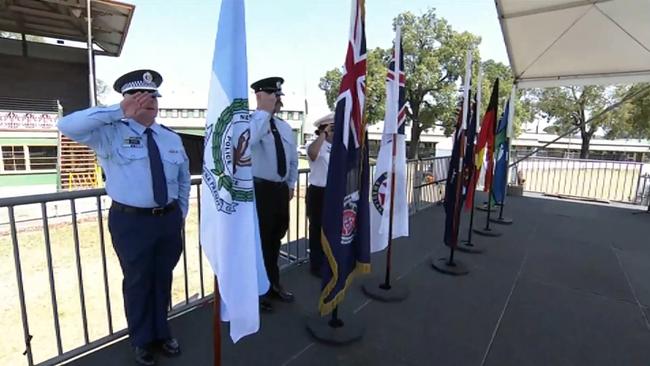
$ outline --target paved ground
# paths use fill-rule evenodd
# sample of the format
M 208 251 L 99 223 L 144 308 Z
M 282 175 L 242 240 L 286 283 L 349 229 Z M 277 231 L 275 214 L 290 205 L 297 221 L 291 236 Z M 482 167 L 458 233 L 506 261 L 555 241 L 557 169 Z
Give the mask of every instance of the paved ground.
M 233 345 L 227 337 L 227 326 L 223 329 L 224 365 L 450 365 L 493 366 L 604 365 L 648 366 L 650 362 L 650 215 L 634 215 L 627 209 L 527 197 L 509 199 L 506 213 L 516 221 L 513 226 L 494 226 L 504 236 L 490 239 L 475 236 L 475 241 L 486 248 L 485 253 L 477 255 L 458 253 L 457 258 L 467 264 L 471 272 L 465 277 L 448 277 L 432 271 L 430 259 L 447 254 L 441 243 L 444 213 L 440 206 L 415 214 L 411 223 L 411 238 L 396 241 L 394 256 L 395 283 L 409 287 L 412 295 L 400 304 L 386 304 L 368 300 L 361 292 L 358 280 L 342 306 L 343 319 L 355 319 L 365 324 L 365 336 L 359 343 L 342 347 L 333 347 L 314 342 L 305 329 L 306 318 L 315 314 L 320 281 L 308 275 L 305 266 L 292 268 L 283 274 L 284 284 L 297 294 L 296 304 L 277 304 L 275 313 L 262 316 L 262 331 Z M 205 306 L 173 320 L 173 327 L 185 353 L 178 359 L 160 359 L 159 365 L 212 365 L 211 307 Z M 75 365 L 132 365 L 128 341 L 121 341 L 71 363 Z M 384 256 L 373 257 L 374 273 L 383 273 Z M 477 212 L 476 227 L 484 224 L 485 214 Z

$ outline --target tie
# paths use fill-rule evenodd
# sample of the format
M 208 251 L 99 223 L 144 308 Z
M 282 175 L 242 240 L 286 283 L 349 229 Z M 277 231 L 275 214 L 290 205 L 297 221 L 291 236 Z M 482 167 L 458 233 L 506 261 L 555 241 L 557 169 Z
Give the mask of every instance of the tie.
M 145 133 L 147 136 L 147 144 L 152 181 L 152 184 L 154 199 L 160 208 L 166 206 L 168 198 L 167 186 L 160 154 L 158 147 L 153 137 L 151 128 L 146 128 Z
M 280 135 L 273 118 L 271 118 L 270 121 L 271 130 L 274 137 L 275 143 L 276 154 L 277 164 L 277 172 L 279 176 L 283 178 L 286 174 L 286 160 L 284 148 L 281 139 Z

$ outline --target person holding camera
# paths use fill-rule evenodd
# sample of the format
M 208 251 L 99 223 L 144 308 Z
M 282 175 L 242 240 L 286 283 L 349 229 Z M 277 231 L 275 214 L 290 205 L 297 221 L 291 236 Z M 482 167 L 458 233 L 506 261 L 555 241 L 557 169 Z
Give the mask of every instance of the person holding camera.
M 309 228 L 310 272 L 317 277 L 321 277 L 321 267 L 323 263 L 324 254 L 321 243 L 321 234 L 323 202 L 327 179 L 331 145 L 333 138 L 333 130 L 334 114 L 332 113 L 317 120 L 314 124 L 317 129 L 315 133 L 318 137 L 308 145 L 307 150 L 309 161 L 310 172 L 309 177 L 309 185 L 307 191 L 307 215 L 310 221 Z

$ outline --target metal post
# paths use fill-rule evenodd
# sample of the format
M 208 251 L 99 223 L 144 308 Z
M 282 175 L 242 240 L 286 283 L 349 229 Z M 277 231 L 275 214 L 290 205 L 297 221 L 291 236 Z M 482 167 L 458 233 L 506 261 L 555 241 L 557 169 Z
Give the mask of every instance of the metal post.
M 61 332 L 59 320 L 58 305 L 57 301 L 56 290 L 53 268 L 52 254 L 47 210 L 47 206 L 45 202 L 41 203 L 42 220 L 47 261 L 48 275 L 50 288 L 52 309 L 53 315 L 55 332 L 58 355 L 63 353 L 61 337 Z
M 23 283 L 20 257 L 17 233 L 15 215 L 13 206 L 8 207 L 9 213 L 9 218 L 14 257 L 15 266 L 17 281 L 19 297 L 21 316 L 23 327 L 23 333 L 25 346 L 26 348 L 23 354 L 27 356 L 28 365 L 34 365 L 31 344 L 32 335 L 30 335 L 28 321 L 25 298 Z
M 213 348 L 214 356 L 213 366 L 220 366 L 222 357 L 221 353 L 221 334 L 220 299 L 220 294 L 218 286 L 218 281 L 216 275 L 214 278 L 214 291 L 213 314 Z
M 88 58 L 89 80 L 89 100 L 91 108 L 96 106 L 95 76 L 95 73 L 93 51 L 92 21 L 91 6 L 91 0 L 87 0 L 86 4 L 87 10 L 87 38 Z

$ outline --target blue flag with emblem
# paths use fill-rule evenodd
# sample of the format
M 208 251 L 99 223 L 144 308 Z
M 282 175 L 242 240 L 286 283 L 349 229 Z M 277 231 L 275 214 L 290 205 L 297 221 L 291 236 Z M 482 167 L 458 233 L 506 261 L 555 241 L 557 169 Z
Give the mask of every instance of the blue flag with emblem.
M 507 135 L 509 120 L 510 101 L 508 101 L 498 125 L 495 138 L 495 145 L 496 161 L 493 181 L 492 186 L 492 197 L 497 204 L 502 204 L 505 198 L 507 181 L 507 175 L 509 156 L 508 136 Z
M 352 0 L 351 27 L 344 72 L 336 105 L 334 123 L 334 137 L 332 145 L 328 173 L 328 178 L 324 198 L 322 229 L 322 243 L 327 262 L 322 268 L 323 280 L 319 308 L 322 315 L 330 313 L 342 301 L 355 273 L 365 273 L 370 271 L 369 165 L 366 126 L 364 114 L 366 63 L 365 22 L 364 17 L 365 11 L 364 0 Z
M 235 343 L 242 337 L 259 331 L 259 296 L 267 292 L 269 285 L 262 256 L 254 193 L 251 162 L 248 93 L 244 0 L 222 0 L 214 52 L 206 122 L 203 165 L 203 183 L 201 187 L 201 212 L 200 241 L 204 252 L 218 280 L 222 320 L 230 322 L 230 336 Z

